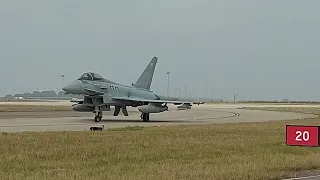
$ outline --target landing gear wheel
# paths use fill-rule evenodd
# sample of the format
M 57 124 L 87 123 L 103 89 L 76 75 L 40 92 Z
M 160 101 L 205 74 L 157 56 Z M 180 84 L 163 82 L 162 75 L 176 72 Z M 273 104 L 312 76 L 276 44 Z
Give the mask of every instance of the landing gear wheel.
M 149 122 L 149 114 L 147 113 L 142 113 L 141 116 L 141 120 L 142 118 L 143 122 Z
M 95 114 L 94 121 L 97 122 L 101 121 L 102 117 L 102 112 L 98 112 Z
M 95 122 L 97 122 L 101 121 L 102 117 L 100 116 L 95 116 L 94 119 Z

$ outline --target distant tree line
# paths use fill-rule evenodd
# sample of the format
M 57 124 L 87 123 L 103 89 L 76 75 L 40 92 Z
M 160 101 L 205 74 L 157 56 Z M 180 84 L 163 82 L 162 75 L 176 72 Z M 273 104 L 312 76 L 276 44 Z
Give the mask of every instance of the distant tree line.
M 285 99 L 281 101 L 274 100 L 274 101 L 269 100 L 271 101 L 265 101 L 261 100 L 259 101 L 260 100 L 253 101 L 248 100 L 250 101 L 237 101 L 240 103 L 292 103 L 290 104 L 299 103 L 319 103 L 319 101 L 297 101 L 291 100 L 291 101 L 287 99 Z
M 81 96 L 79 95 L 65 94 L 64 91 L 62 91 L 58 92 L 58 94 L 54 91 L 33 91 L 33 93 L 29 93 L 15 94 L 14 95 L 8 94 L 4 97 L 7 98 L 9 98 L 8 99 L 21 97 L 26 98 L 81 98 Z

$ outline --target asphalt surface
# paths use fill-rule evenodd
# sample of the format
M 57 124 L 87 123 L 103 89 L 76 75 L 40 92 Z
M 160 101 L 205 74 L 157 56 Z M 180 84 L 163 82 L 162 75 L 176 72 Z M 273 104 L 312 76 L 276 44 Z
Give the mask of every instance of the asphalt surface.
M 90 127 L 104 125 L 105 128 L 114 128 L 130 126 L 152 126 L 175 125 L 182 125 L 180 124 L 192 125 L 220 123 L 253 122 L 297 119 L 313 117 L 313 115 L 285 112 L 264 111 L 252 110 L 236 109 L 244 106 L 240 105 L 230 105 L 226 104 L 220 105 L 214 105 L 205 104 L 201 105 L 194 105 L 191 110 L 179 110 L 175 107 L 169 107 L 170 111 L 150 115 L 150 122 L 142 122 L 139 112 L 134 108 L 128 108 L 129 116 L 123 116 L 120 111 L 120 115 L 116 117 L 112 116 L 112 112 L 104 112 L 104 117 L 100 122 L 96 123 L 93 120 L 93 113 L 67 112 L 38 112 L 0 113 L 0 131 L 5 132 L 39 131 L 78 131 L 89 130 Z M 67 105 L 59 101 L 59 105 Z M 58 105 L 56 104 L 51 102 L 50 105 Z

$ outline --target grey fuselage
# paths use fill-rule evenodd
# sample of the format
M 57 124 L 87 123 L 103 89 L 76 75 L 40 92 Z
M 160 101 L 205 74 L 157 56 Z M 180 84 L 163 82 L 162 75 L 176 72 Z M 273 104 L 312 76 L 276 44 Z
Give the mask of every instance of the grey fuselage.
M 118 102 L 107 98 L 110 97 L 122 97 L 139 98 L 153 100 L 159 100 L 160 98 L 159 96 L 148 90 L 140 89 L 134 87 L 123 85 L 104 79 L 102 80 L 76 80 L 64 87 L 63 90 L 71 94 L 80 94 L 86 96 L 103 96 L 105 100 L 103 100 L 105 104 L 114 105 L 118 104 L 116 103 Z M 121 103 L 122 105 L 126 105 L 123 101 Z M 131 105 L 128 101 L 128 105 Z

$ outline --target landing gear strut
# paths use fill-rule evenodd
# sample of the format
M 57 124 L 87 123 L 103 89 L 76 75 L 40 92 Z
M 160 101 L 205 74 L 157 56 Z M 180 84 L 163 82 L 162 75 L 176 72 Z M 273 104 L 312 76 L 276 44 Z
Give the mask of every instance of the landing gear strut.
M 94 121 L 97 122 L 101 121 L 102 117 L 102 111 L 100 109 L 100 107 L 97 111 L 96 109 L 94 113 L 95 113 Z
M 149 114 L 147 113 L 142 113 L 141 116 L 140 116 L 144 123 L 145 122 L 149 122 Z

